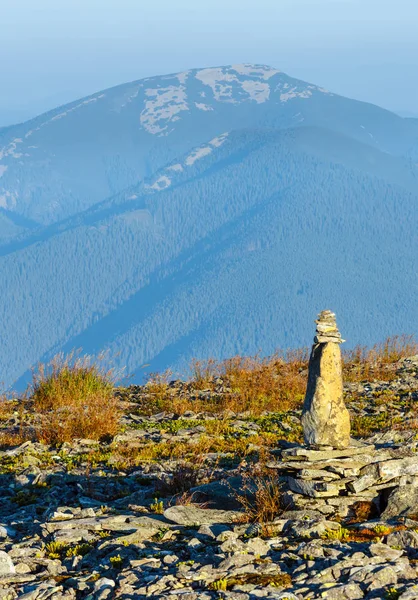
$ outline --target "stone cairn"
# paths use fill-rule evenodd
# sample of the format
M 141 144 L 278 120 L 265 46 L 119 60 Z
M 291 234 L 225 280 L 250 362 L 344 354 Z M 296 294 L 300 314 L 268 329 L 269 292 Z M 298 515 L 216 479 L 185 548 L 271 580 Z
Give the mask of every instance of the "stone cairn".
M 336 323 L 335 314 L 328 311 L 322 311 L 316 321 L 317 327 L 309 363 L 308 384 L 303 408 L 302 421 L 305 444 L 318 449 L 322 447 L 337 448 L 347 448 L 350 444 L 350 417 L 344 403 L 343 396 L 342 361 L 340 347 L 342 340 Z
M 343 341 L 336 323 L 335 314 L 327 310 L 320 313 L 316 322 L 317 326 L 309 364 L 308 384 L 303 408 L 302 421 L 305 445 L 288 448 L 280 451 L 280 461 L 269 465 L 278 470 L 285 492 L 285 501 L 291 509 L 316 510 L 327 516 L 339 516 L 343 518 L 354 514 L 359 503 L 366 503 L 379 514 L 384 510 L 390 493 L 399 491 L 400 487 L 408 493 L 408 485 L 416 491 L 418 484 L 418 456 L 400 445 L 387 444 L 379 446 L 350 439 L 350 417 L 343 399 L 343 384 L 340 345 Z

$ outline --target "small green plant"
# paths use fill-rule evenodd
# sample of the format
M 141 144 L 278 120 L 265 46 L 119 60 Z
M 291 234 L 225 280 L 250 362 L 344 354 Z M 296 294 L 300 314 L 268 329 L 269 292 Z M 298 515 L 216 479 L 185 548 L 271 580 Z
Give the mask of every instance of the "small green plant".
M 123 560 L 119 554 L 118 555 L 110 557 L 110 561 L 112 568 L 121 570 L 123 564 Z
M 376 525 L 373 529 L 374 532 L 379 536 L 384 536 L 389 535 L 392 531 L 394 529 L 386 525 Z
M 57 541 L 53 541 L 46 544 L 45 549 L 45 553 L 48 558 L 53 559 L 61 559 L 66 556 L 69 549 L 69 547 L 67 543 Z
M 66 557 L 84 556 L 88 554 L 93 548 L 93 546 L 87 543 L 83 543 L 83 544 L 76 545 L 75 547 L 69 548 L 66 552 Z
M 104 539 L 110 537 L 110 533 L 106 531 L 99 531 L 97 532 L 100 538 Z
M 150 504 L 150 510 L 156 514 L 163 514 L 164 512 L 164 503 L 162 500 L 158 500 L 158 498 L 154 498 L 154 502 Z
M 385 600 L 398 600 L 402 593 L 394 587 L 391 587 L 386 591 L 385 596 Z
M 19 491 L 16 495 L 11 498 L 12 502 L 16 503 L 17 505 L 21 507 L 30 505 L 36 503 L 37 499 L 38 498 L 36 494 L 28 491 Z
M 324 532 L 321 537 L 324 539 L 329 540 L 334 540 L 343 541 L 348 540 L 349 536 L 350 536 L 350 532 L 348 529 L 340 527 L 340 528 L 335 530 L 333 529 L 329 529 Z
M 153 537 L 154 540 L 157 541 L 161 541 L 164 537 L 166 533 L 170 531 L 170 529 L 166 527 L 160 527 L 158 531 Z
M 209 585 L 209 588 L 213 591 L 227 591 L 228 585 L 228 580 L 226 579 L 220 579 L 213 582 Z

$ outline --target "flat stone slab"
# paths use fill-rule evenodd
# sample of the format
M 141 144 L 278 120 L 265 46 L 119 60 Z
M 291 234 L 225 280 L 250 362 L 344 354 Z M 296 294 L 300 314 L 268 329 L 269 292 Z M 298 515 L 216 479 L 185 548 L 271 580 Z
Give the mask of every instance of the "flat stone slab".
M 325 470 L 321 469 L 314 469 L 307 468 L 299 470 L 297 476 L 298 478 L 308 480 L 322 479 L 326 481 L 327 480 L 339 480 L 341 479 L 339 475 L 330 471 Z
M 311 463 L 305 460 L 297 461 L 299 460 L 287 460 L 267 463 L 266 467 L 282 471 L 290 471 L 305 470 L 309 469 L 313 470 L 340 469 L 347 468 L 356 468 L 360 469 L 369 463 L 365 462 L 355 461 L 349 458 L 348 459 L 317 461 Z
M 349 488 L 351 492 L 355 493 L 359 493 L 371 487 L 380 480 L 379 471 L 379 463 L 374 463 L 376 464 L 369 465 L 361 470 L 361 476 L 355 480 L 350 483 Z
M 329 482 L 321 481 L 310 481 L 298 479 L 289 476 L 287 480 L 289 487 L 293 492 L 313 498 L 339 496 L 340 490 L 345 489 L 348 482 L 347 480 L 342 480 Z
M 310 462 L 306 460 L 287 460 L 267 463 L 267 467 L 281 472 L 289 472 L 296 473 L 304 471 L 304 476 L 309 471 L 313 473 L 319 471 L 323 471 L 329 477 L 337 476 L 342 477 L 357 477 L 361 475 L 361 470 L 366 466 L 373 463 L 377 460 L 375 456 L 368 454 L 362 454 L 357 457 L 350 458 L 332 459 L 321 461 Z M 382 460 L 386 460 L 391 458 L 387 452 L 382 455 Z
M 304 460 L 312 462 L 321 461 L 338 458 L 344 458 L 361 455 L 362 454 L 367 454 L 374 450 L 374 446 L 366 445 L 365 446 L 355 447 L 352 446 L 345 449 L 331 450 L 313 450 L 301 447 L 290 448 L 282 451 L 282 458 L 289 460 Z
M 365 495 L 357 495 L 355 496 L 343 496 L 327 498 L 326 502 L 329 506 L 342 508 L 347 507 L 353 506 L 356 502 L 370 502 L 372 499 L 372 497 Z
M 414 475 L 418 474 L 418 456 L 401 459 L 397 459 L 384 462 L 379 464 L 379 474 L 381 478 L 386 480 L 394 478 L 399 476 L 410 475 Z
M 390 482 L 400 477 L 413 476 L 418 475 L 418 456 L 416 457 L 409 457 L 401 459 L 395 459 L 379 462 L 365 466 L 360 472 L 360 477 L 354 481 L 349 486 L 350 490 L 355 493 L 361 492 L 373 486 L 377 486 L 385 484 L 390 484 Z
M 189 506 L 174 506 L 164 510 L 164 517 L 168 520 L 173 522 L 179 525 L 190 526 L 208 525 L 224 523 L 233 523 L 239 521 L 242 517 L 243 513 L 238 511 L 228 511 L 213 509 L 205 509 Z

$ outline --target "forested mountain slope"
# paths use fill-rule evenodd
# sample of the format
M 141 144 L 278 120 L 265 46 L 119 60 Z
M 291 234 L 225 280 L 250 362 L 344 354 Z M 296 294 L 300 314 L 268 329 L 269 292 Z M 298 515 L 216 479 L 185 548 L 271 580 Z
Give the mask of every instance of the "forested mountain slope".
M 149 78 L 112 88 L 51 111 L 26 123 L 0 130 L 0 207 L 45 225 L 75 214 L 153 174 L 165 165 L 199 145 L 228 131 L 246 128 L 292 128 L 296 126 L 314 126 L 332 129 L 381 151 L 418 160 L 418 120 L 405 119 L 372 105 L 340 97 L 314 85 L 294 79 L 273 68 L 259 65 L 236 65 L 227 67 L 193 70 L 179 74 Z
M 191 357 L 225 356 L 240 352 L 272 352 L 275 348 L 311 343 L 306 337 L 312 317 L 327 305 L 338 311 L 344 336 L 352 343 L 370 343 L 391 333 L 418 332 L 416 307 L 417 283 L 416 273 L 418 174 L 414 161 L 382 151 L 334 131 L 300 125 L 293 129 L 253 129 L 219 134 L 173 160 L 140 183 L 76 215 L 8 241 L 0 247 L 0 276 L 3 286 L 0 308 L 0 359 L 6 384 L 17 381 L 39 358 L 47 358 L 59 350 L 81 347 L 92 354 L 108 348 L 139 379 L 143 374 L 142 364 L 148 363 L 151 370 L 169 367 L 183 369 Z

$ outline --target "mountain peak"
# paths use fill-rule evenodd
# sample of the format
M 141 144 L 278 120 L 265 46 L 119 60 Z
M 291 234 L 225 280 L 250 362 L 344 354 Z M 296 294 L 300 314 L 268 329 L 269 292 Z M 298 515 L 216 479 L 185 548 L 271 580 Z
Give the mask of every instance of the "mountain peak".
M 141 124 L 148 133 L 163 136 L 169 135 L 173 131 L 172 124 L 181 119 L 185 112 L 195 110 L 209 112 L 217 110 L 220 104 L 228 104 L 237 105 L 250 102 L 262 104 L 272 100 L 276 103 L 283 104 L 295 98 L 309 99 L 314 92 L 327 93 L 327 91 L 314 85 L 292 79 L 280 71 L 270 66 L 247 63 L 191 70 L 171 75 L 145 79 L 137 82 L 138 87 L 133 94 L 143 93 L 145 97 L 144 107 L 140 118 Z
M 210 149 L 210 141 L 226 132 L 244 128 L 281 129 L 312 125 L 337 131 L 382 150 L 415 156 L 415 130 L 399 117 L 376 107 L 337 96 L 316 85 L 295 79 L 275 68 L 267 65 L 245 63 L 196 69 L 138 80 L 105 90 L 56 109 L 25 123 L 0 131 L 0 207 L 44 224 L 66 217 L 152 176 L 180 156 L 206 143 L 206 154 Z M 163 187 L 167 179 L 160 182 Z

